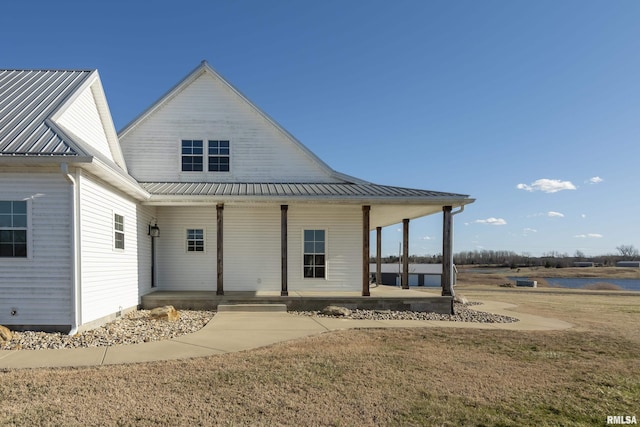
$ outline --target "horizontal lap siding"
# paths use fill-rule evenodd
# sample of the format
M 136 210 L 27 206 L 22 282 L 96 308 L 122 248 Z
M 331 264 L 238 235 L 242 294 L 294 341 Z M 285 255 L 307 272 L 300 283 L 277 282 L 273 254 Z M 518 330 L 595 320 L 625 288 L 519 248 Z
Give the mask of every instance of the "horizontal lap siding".
M 288 286 L 290 291 L 357 291 L 361 289 L 362 238 L 362 210 L 360 206 L 320 205 L 290 205 L 288 215 Z M 303 279 L 303 229 L 327 229 L 326 238 L 326 279 Z
M 138 228 L 138 208 L 136 203 L 95 178 L 83 174 L 79 182 L 81 195 L 81 228 L 82 238 L 81 242 L 82 312 L 82 324 L 114 313 L 123 308 L 127 308 L 138 304 Z M 125 238 L 125 250 L 114 249 L 114 213 L 124 216 Z
M 72 320 L 71 287 L 71 229 L 70 225 L 71 199 L 71 186 L 61 173 L 40 173 L 34 172 L 29 174 L 17 173 L 0 173 L 0 200 L 30 200 L 31 212 L 31 243 L 28 249 L 31 255 L 31 259 L 0 258 L 0 324 L 43 325 L 70 325 Z M 11 316 L 11 309 L 17 309 L 17 315 Z
M 157 208 L 158 224 L 161 234 L 157 241 L 157 276 L 158 289 L 165 290 L 216 290 L 216 206 L 203 206 L 201 207 L 161 207 Z M 186 228 L 200 228 L 205 230 L 205 252 L 186 252 Z
M 238 181 L 253 182 L 334 182 L 327 172 L 300 149 L 298 145 L 275 127 L 233 92 L 223 83 L 206 73 L 150 115 L 134 129 L 121 138 L 122 149 L 127 162 L 129 172 L 140 181 L 205 181 L 228 182 Z M 231 144 L 231 171 L 227 173 L 190 172 L 184 173 L 180 171 L 181 160 L 180 143 L 181 139 L 201 139 L 205 141 L 209 139 L 229 140 Z
M 157 214 L 156 207 L 139 205 L 137 207 L 137 222 L 138 256 L 138 295 L 141 296 L 152 291 L 151 284 L 151 237 L 148 235 L 149 231 L 149 225 L 157 223 Z M 160 239 L 156 237 L 156 245 Z
M 281 286 L 280 213 L 280 205 L 262 207 L 252 206 L 244 207 L 224 206 L 224 289 L 230 291 L 279 291 Z
M 110 150 L 104 128 L 97 109 L 95 100 L 91 88 L 87 87 L 71 106 L 65 112 L 56 122 L 79 137 L 86 143 L 92 146 L 108 159 L 113 160 L 112 154 Z

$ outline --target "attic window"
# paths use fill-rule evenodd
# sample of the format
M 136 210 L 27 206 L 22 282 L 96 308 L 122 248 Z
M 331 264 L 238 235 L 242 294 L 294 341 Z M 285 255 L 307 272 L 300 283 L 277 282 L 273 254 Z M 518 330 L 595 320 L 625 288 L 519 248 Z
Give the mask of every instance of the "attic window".
M 203 171 L 203 140 L 182 140 L 182 171 Z
M 230 171 L 230 145 L 228 140 L 208 140 L 208 172 L 226 172 Z

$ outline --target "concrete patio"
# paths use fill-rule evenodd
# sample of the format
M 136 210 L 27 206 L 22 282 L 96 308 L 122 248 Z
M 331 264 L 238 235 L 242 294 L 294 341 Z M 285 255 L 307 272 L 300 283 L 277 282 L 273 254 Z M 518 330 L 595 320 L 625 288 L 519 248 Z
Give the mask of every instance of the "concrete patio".
M 424 287 L 408 289 L 403 289 L 398 286 L 382 286 L 370 286 L 370 296 L 363 297 L 359 292 L 338 292 L 290 291 L 288 296 L 281 296 L 279 291 L 237 292 L 230 291 L 222 295 L 216 295 L 216 291 L 155 291 L 142 297 L 142 308 L 149 309 L 166 305 L 172 305 L 178 309 L 217 309 L 218 304 L 285 304 L 288 310 L 320 310 L 329 305 L 337 305 L 353 309 L 377 309 L 406 310 L 424 312 L 428 311 L 444 314 L 452 314 L 453 300 L 451 296 L 440 296 L 441 289 L 437 287 Z

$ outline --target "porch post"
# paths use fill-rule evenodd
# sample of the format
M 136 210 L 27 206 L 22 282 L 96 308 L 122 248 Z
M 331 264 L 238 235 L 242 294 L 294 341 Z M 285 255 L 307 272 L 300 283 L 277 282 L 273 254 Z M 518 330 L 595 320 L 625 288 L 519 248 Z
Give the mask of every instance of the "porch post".
M 409 219 L 403 219 L 403 268 L 401 280 L 402 289 L 409 289 L 408 271 L 409 257 Z
M 362 224 L 363 242 L 362 271 L 362 296 L 370 296 L 369 282 L 370 270 L 369 266 L 370 250 L 370 206 L 366 205 L 362 206 L 363 220 Z
M 288 274 L 287 261 L 287 219 L 288 205 L 281 205 L 281 296 L 288 296 L 288 287 L 287 278 Z
M 381 263 L 382 241 L 382 227 L 376 227 L 376 284 L 382 284 L 381 275 Z
M 452 283 L 452 275 L 453 263 L 452 248 L 453 244 L 452 239 L 452 206 L 443 206 L 443 257 L 441 281 L 442 292 L 442 296 L 453 296 L 454 294 Z
M 223 216 L 224 204 L 221 203 L 216 205 L 217 219 L 217 288 L 216 295 L 224 295 L 223 278 Z

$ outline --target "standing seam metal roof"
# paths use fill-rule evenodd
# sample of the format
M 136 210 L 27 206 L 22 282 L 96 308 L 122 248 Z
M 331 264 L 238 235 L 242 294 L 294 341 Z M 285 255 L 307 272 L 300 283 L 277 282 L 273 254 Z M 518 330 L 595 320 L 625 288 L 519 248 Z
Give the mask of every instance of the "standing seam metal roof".
M 307 196 L 320 197 L 383 197 L 444 199 L 453 198 L 468 198 L 467 195 L 459 194 L 371 184 L 329 183 L 195 183 L 189 182 L 185 183 L 169 182 L 149 182 L 141 184 L 143 188 L 153 195 L 183 196 L 284 196 L 303 197 Z
M 81 154 L 53 124 L 48 120 L 56 111 L 77 89 L 92 72 L 88 70 L 0 70 L 0 156 L 15 155 L 45 155 L 76 156 Z

